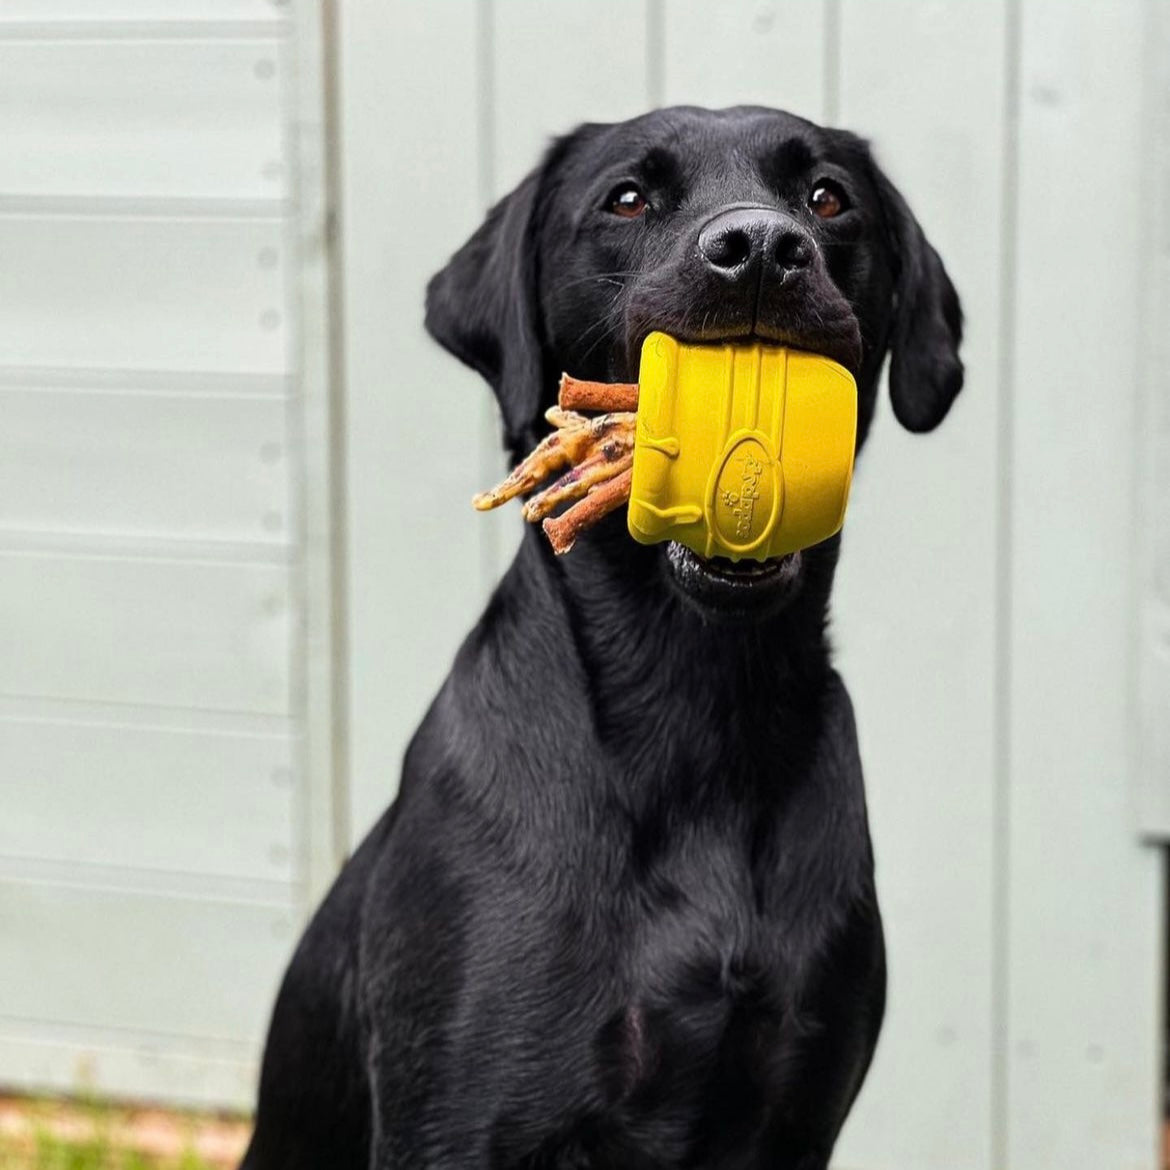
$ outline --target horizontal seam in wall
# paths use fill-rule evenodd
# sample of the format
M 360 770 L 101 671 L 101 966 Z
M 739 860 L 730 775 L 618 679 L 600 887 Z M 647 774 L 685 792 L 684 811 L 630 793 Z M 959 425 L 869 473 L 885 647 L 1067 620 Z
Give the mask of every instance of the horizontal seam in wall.
M 33 1036 L 17 1032 L 22 1027 L 38 1027 L 53 1031 L 68 1029 L 82 1029 L 88 1037 L 108 1035 L 112 1040 L 127 1037 L 136 1037 L 144 1044 L 160 1041 L 188 1041 L 200 1047 L 223 1047 L 235 1050 L 222 1055 L 202 1054 L 203 1058 L 230 1063 L 253 1064 L 255 1057 L 255 1044 L 221 1035 L 162 1031 L 111 1024 L 96 1024 L 82 1020 L 56 1019 L 49 1020 L 36 1016 L 0 1014 L 0 1041 L 49 1044 L 55 1047 L 76 1048 L 77 1042 L 75 1037 L 57 1039 L 51 1036 Z M 110 1046 L 123 1050 L 127 1047 L 124 1041 Z M 86 1047 L 101 1047 L 89 1041 Z
M 23 529 L 0 528 L 0 556 L 41 556 L 47 559 L 77 559 L 123 561 L 146 563 L 186 563 L 210 565 L 292 568 L 300 565 L 303 551 L 300 546 L 283 541 L 221 541 L 169 536 L 108 532 L 86 532 L 71 530 Z
M 188 704 L 161 704 L 153 705 L 128 700 L 124 705 L 129 709 L 138 711 L 153 710 L 162 713 L 188 712 L 201 716 L 242 716 L 290 720 L 294 718 L 289 711 L 255 711 Z M 13 691 L 0 691 L 0 709 L 5 703 L 38 702 L 53 704 L 75 701 L 88 703 L 91 699 L 44 693 Z M 108 705 L 117 705 L 119 700 L 102 699 L 93 701 Z
M 0 887 L 36 887 L 99 894 L 212 905 L 246 907 L 285 914 L 296 909 L 299 892 L 293 879 L 223 877 L 186 871 L 134 866 L 116 867 L 98 863 L 42 861 L 0 853 Z
M 178 706 L 160 706 L 67 698 L 0 695 L 0 724 L 40 724 L 56 726 L 85 727 L 211 737 L 261 739 L 292 743 L 302 734 L 298 719 L 292 715 L 226 711 Z
M 278 400 L 289 399 L 297 396 L 298 384 L 295 375 L 279 373 L 268 374 L 248 372 L 144 369 L 112 367 L 51 367 L 16 364 L 0 365 L 0 389 L 10 388 L 78 391 L 85 390 L 144 393 L 206 395 L 221 397 L 263 397 Z
M 227 222 L 256 222 L 280 228 L 295 215 L 296 208 L 291 198 L 284 196 L 245 198 L 229 197 L 151 196 L 129 196 L 21 194 L 0 194 L 0 219 L 73 219 L 81 221 L 100 220 L 113 222 L 160 221 L 176 223 Z
M 291 34 L 291 24 L 286 18 L 271 19 L 204 21 L 196 20 L 14 21 L 0 21 L 0 41 L 47 41 L 55 43 L 66 41 L 124 42 L 129 41 L 176 41 L 180 42 L 237 40 L 242 41 L 285 39 Z

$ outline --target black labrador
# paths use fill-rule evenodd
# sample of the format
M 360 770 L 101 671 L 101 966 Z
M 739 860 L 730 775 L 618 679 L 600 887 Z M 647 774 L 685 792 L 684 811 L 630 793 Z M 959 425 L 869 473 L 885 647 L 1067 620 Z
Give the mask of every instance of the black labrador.
M 784 1168 L 822 1170 L 869 1064 L 882 1020 L 886 967 L 851 700 L 831 664 L 825 629 L 839 538 L 764 564 L 705 561 L 680 546 L 635 544 L 616 512 L 558 559 L 532 527 L 408 748 L 399 796 L 347 865 L 296 950 L 276 1005 L 262 1071 L 256 1132 L 244 1165 L 252 1170 Z M 561 371 L 596 380 L 636 380 L 640 340 L 655 328 L 691 342 L 757 338 L 827 354 L 854 370 L 859 388 L 859 444 L 865 439 L 886 352 L 893 412 L 908 429 L 927 432 L 941 421 L 962 385 L 960 304 L 938 256 L 861 138 L 765 108 L 670 108 L 615 125 L 587 125 L 560 139 L 428 286 L 426 323 L 434 338 L 492 383 L 513 458 L 537 441 Z

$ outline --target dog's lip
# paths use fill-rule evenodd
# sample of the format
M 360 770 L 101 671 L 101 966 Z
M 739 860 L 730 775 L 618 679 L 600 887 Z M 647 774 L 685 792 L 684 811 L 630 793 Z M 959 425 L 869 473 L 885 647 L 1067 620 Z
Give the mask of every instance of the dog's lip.
M 798 551 L 761 562 L 745 560 L 735 563 L 719 558 L 707 559 L 675 541 L 667 541 L 666 546 L 666 560 L 671 579 L 690 599 L 710 608 L 726 610 L 748 609 L 769 601 L 784 598 L 792 591 L 800 574 L 803 556 Z
M 667 323 L 651 325 L 640 330 L 633 340 L 630 352 L 632 368 L 637 369 L 643 343 L 649 334 L 659 330 L 685 344 L 702 345 L 744 345 L 761 344 L 787 347 L 828 357 L 846 368 L 856 377 L 861 363 L 860 341 L 844 332 L 833 332 L 815 336 L 799 330 L 788 330 L 758 322 L 748 329 L 730 327 L 725 330 L 711 329 L 696 331 L 673 327 Z
M 763 560 L 745 559 L 735 562 L 723 557 L 704 557 L 676 541 L 669 541 L 668 554 L 676 565 L 682 558 L 693 558 L 695 569 L 715 579 L 728 582 L 737 588 L 754 586 L 781 571 L 785 557 L 776 557 Z

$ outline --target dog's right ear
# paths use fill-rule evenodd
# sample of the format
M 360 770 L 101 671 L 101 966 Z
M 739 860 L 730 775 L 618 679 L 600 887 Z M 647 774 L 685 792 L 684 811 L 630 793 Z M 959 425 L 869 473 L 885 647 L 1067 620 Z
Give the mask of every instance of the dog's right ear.
M 482 375 L 492 385 L 502 411 L 506 442 L 515 454 L 530 445 L 539 418 L 542 392 L 542 354 L 536 284 L 536 204 L 547 162 L 490 210 L 484 223 L 429 283 L 426 298 L 426 329 L 448 351 Z

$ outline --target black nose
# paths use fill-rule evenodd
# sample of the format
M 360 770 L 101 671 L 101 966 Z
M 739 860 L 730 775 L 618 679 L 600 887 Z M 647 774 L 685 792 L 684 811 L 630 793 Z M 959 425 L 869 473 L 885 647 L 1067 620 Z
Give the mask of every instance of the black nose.
M 782 212 L 759 208 L 740 208 L 723 212 L 705 224 L 699 232 L 698 247 L 709 267 L 728 277 L 738 277 L 762 265 L 765 275 L 770 274 L 782 279 L 786 274 L 808 267 L 815 254 L 815 245 L 810 235 L 793 219 Z

